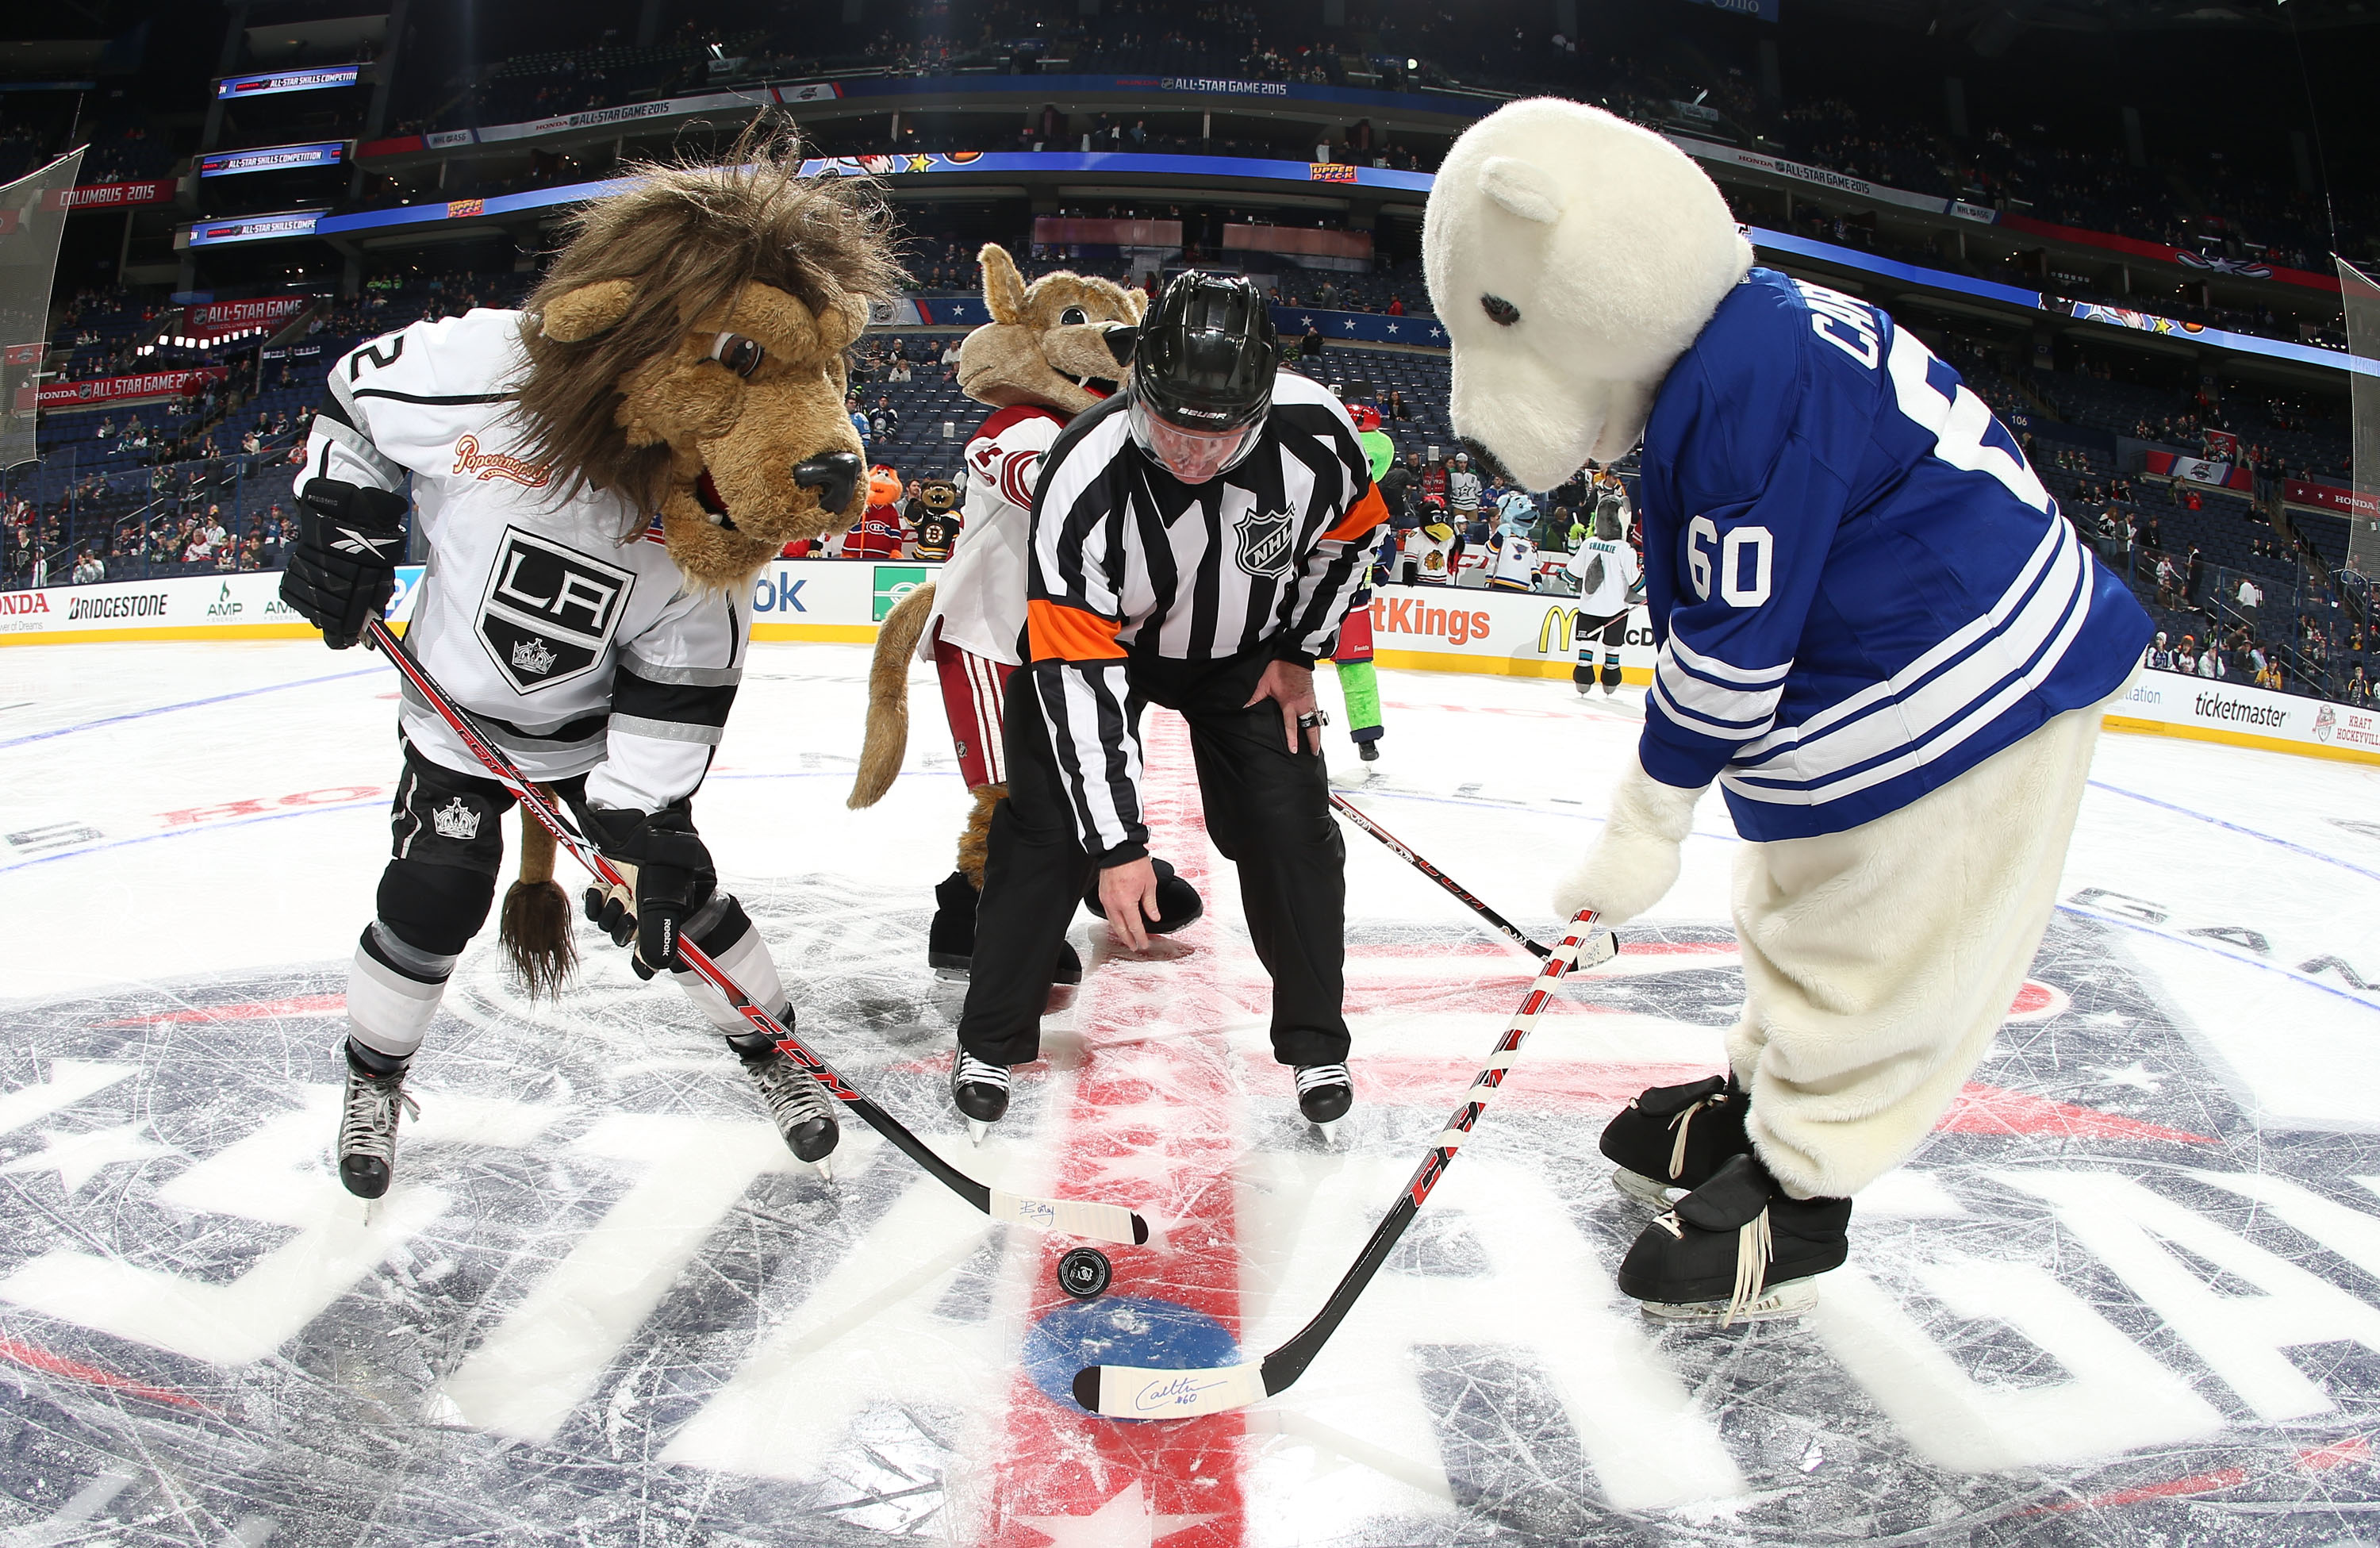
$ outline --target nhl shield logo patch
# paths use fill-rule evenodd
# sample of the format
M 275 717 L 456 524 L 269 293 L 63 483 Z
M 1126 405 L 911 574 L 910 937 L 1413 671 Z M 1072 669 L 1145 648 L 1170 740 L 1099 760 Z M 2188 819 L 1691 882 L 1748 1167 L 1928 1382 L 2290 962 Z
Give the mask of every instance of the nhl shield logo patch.
M 602 562 L 575 549 L 519 528 L 508 528 L 498 546 L 477 625 L 489 654 L 516 691 L 526 694 L 576 679 L 597 669 L 624 613 L 636 578 L 632 572 Z
M 1260 512 L 1252 508 L 1235 529 L 1237 542 L 1236 564 L 1246 573 L 1255 577 L 1276 579 L 1287 574 L 1291 567 L 1294 518 L 1289 508 L 1274 512 Z

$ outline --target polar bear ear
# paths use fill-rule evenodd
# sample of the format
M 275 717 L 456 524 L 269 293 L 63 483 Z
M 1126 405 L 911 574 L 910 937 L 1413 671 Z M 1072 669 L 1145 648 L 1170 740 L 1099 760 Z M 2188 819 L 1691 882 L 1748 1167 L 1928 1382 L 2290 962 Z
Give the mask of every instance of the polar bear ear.
M 1549 225 L 1559 221 L 1564 204 L 1561 190 L 1548 173 L 1535 164 L 1509 156 L 1490 156 L 1484 161 L 1479 173 L 1482 188 L 1491 199 L 1514 216 Z

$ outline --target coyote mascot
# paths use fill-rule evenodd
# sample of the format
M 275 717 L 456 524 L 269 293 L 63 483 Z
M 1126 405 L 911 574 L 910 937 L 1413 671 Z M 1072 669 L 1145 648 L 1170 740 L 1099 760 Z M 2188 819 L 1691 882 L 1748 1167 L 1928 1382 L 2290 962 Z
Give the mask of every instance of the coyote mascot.
M 880 798 L 899 773 L 907 737 L 907 674 L 910 656 L 936 667 L 963 777 L 974 798 L 953 873 L 935 888 L 937 908 L 929 937 L 929 964 L 945 976 L 964 976 L 972 965 L 977 906 L 991 816 L 1005 791 L 1002 742 L 1005 687 L 1018 664 L 1026 614 L 1026 555 L 1039 461 L 1073 417 L 1112 393 L 1128 362 L 1146 297 L 1107 280 L 1060 271 L 1026 285 L 1004 248 L 988 243 L 979 253 L 989 323 L 968 335 L 961 348 L 957 380 L 965 395 L 994 408 L 966 445 L 964 518 L 954 553 L 937 583 L 916 589 L 887 616 L 875 650 L 867 734 L 849 807 L 865 808 Z M 1148 926 L 1156 933 L 1179 929 L 1198 917 L 1202 905 L 1195 890 L 1159 859 L 1160 920 Z M 1054 981 L 1079 982 L 1080 958 L 1064 944 Z
M 2106 702 L 2126 685 L 2150 625 L 2120 580 L 2095 564 L 2008 433 L 1951 370 L 1880 308 L 1755 264 L 1727 204 L 1706 174 L 1660 137 L 1574 102 L 1535 100 L 1507 105 L 1465 131 L 1444 160 L 1425 215 L 1426 277 L 1451 346 L 1454 432 L 1525 488 L 1556 487 L 1590 458 L 1609 463 L 1642 443 L 1645 588 L 1658 655 L 1634 766 L 1618 784 L 1601 837 L 1555 898 L 1562 913 L 1591 905 L 1616 924 L 1656 905 L 1676 878 L 1697 798 L 1718 782 L 1740 835 L 1733 908 L 1748 994 L 1722 1076 L 1638 1096 L 1602 1137 L 1622 1187 L 1662 1211 L 1625 1255 L 1618 1283 L 1653 1315 L 1689 1324 L 1795 1314 L 1815 1299 L 1810 1278 L 1846 1261 L 1850 1195 L 1908 1158 L 1952 1101 L 2003 1020 L 2045 932 Z
M 310 433 L 283 597 L 337 649 L 352 647 L 386 604 L 407 533 L 407 480 L 428 559 L 407 648 L 529 777 L 550 786 L 633 885 L 588 893 L 588 909 L 647 976 L 669 971 L 739 1055 L 790 1149 L 822 1166 L 837 1138 L 832 1110 L 808 1077 L 681 962 L 678 941 L 694 941 L 767 1010 L 792 1015 L 771 956 L 735 897 L 721 889 L 690 804 L 718 746 L 748 652 L 752 578 L 786 544 L 850 526 L 863 473 L 862 445 L 842 408 L 848 351 L 874 301 L 898 295 L 886 207 L 864 179 L 803 179 L 795 146 L 747 144 L 724 164 L 639 167 L 614 194 L 585 205 L 525 311 L 480 310 L 371 339 L 334 365 Z M 404 1081 L 460 955 L 486 921 L 504 851 L 500 820 L 514 802 L 429 703 L 407 691 L 398 713 L 403 759 L 392 816 L 393 847 L 348 976 L 339 1175 L 351 1193 L 378 1199 L 391 1185 Z M 532 991 L 556 989 L 571 966 L 569 903 L 553 882 L 551 837 L 524 823 L 522 879 L 504 903 L 504 941 Z

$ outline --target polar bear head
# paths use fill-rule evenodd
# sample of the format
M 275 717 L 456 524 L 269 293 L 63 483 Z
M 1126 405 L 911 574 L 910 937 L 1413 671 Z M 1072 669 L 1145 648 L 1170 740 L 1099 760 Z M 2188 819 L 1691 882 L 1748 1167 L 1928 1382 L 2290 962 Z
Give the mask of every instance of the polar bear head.
M 1554 488 L 1589 458 L 1609 462 L 1637 443 L 1661 380 L 1752 263 L 1751 249 L 1715 184 L 1683 153 L 1660 137 L 1595 108 L 1556 98 L 1513 102 L 1475 124 L 1454 142 L 1439 173 L 1426 210 L 1423 248 L 1427 286 L 1452 349 L 1451 420 L 1456 435 L 1484 450 L 1525 489 Z

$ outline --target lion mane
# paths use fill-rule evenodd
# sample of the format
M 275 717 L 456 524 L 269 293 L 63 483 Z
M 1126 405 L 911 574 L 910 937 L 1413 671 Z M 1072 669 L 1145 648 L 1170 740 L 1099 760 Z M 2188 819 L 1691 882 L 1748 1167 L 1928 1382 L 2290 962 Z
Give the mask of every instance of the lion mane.
M 564 494 L 584 486 L 622 494 L 641 513 L 659 508 L 670 483 L 674 448 L 667 439 L 641 439 L 624 427 L 622 411 L 639 372 L 679 351 L 690 325 L 727 311 L 748 285 L 771 286 L 805 304 L 839 354 L 866 326 L 868 302 L 898 296 L 902 280 L 892 213 L 871 179 L 832 176 L 802 177 L 801 146 L 789 131 L 749 134 L 723 164 L 638 164 L 625 169 L 623 190 L 581 206 L 568 217 L 567 240 L 527 303 L 522 339 L 530 366 L 518 392 L 517 413 L 528 433 L 528 457 L 552 467 Z

